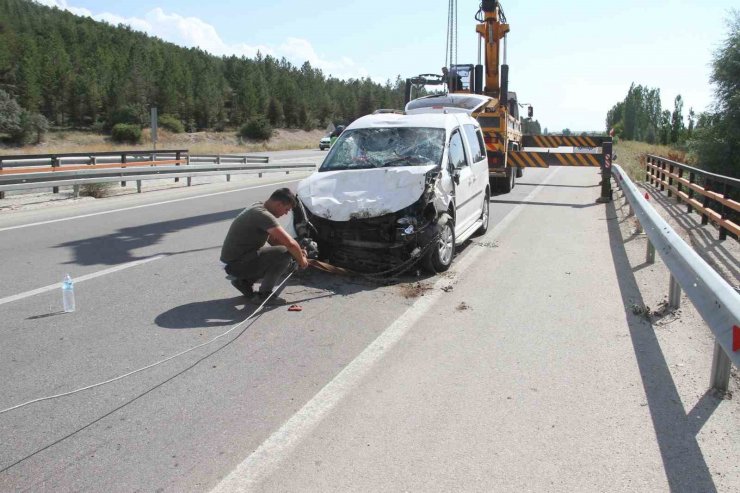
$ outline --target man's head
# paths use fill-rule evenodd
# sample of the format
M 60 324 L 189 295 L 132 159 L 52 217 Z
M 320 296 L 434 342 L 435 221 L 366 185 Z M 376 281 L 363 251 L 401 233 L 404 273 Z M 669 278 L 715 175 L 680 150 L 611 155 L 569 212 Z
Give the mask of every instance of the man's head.
M 281 188 L 274 191 L 269 198 L 264 204 L 265 208 L 276 217 L 280 217 L 286 214 L 294 208 L 297 204 L 297 198 L 289 188 Z

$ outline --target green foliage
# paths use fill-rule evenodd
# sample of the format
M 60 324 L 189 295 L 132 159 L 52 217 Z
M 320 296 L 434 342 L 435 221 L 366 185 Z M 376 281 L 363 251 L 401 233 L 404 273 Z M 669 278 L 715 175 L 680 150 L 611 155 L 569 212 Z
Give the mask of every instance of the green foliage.
M 313 67 L 307 62 L 298 68 L 285 60 L 259 54 L 253 59 L 235 56 L 215 57 L 201 50 L 180 47 L 122 26 L 116 27 L 26 0 L 0 0 L 0 87 L 12 89 L 14 99 L 26 110 L 43 114 L 52 124 L 89 128 L 104 120 L 108 130 L 118 123 L 143 125 L 148 121 L 149 107 L 156 106 L 162 115 L 176 115 L 189 131 L 210 128 L 239 127 L 254 116 L 267 116 L 272 124 L 299 128 L 309 126 L 316 120 L 323 126 L 330 121 L 352 121 L 363 112 L 379 107 L 400 109 L 403 105 L 403 82 L 400 78 L 382 85 L 367 79 L 340 80 Z
M 540 124 L 537 120 L 533 120 L 526 118 L 520 118 L 522 126 L 522 133 L 526 135 L 541 135 L 542 133 Z
M 22 110 L 15 99 L 9 94 L 1 89 L 0 90 L 0 134 L 4 134 L 13 135 L 17 133 L 21 130 L 21 118 Z
M 268 107 L 267 114 L 267 118 L 270 124 L 274 126 L 279 126 L 283 123 L 284 119 L 284 115 L 283 108 L 282 104 L 275 98 L 271 98 Z
M 606 122 L 607 130 L 615 129 L 615 134 L 628 140 L 639 140 L 644 141 L 656 138 L 659 126 L 661 107 L 660 93 L 659 89 L 652 89 L 632 83 L 624 100 L 615 104 L 607 114 Z
M 684 129 L 683 117 L 682 113 L 683 109 L 683 103 L 682 99 L 679 94 L 674 101 L 674 110 L 672 114 L 671 119 L 670 141 L 674 144 L 678 143 Z
M 723 44 L 714 55 L 711 81 L 716 87 L 715 111 L 699 115 L 694 133 L 694 138 L 689 144 L 689 148 L 696 157 L 701 167 L 710 171 L 734 177 L 740 177 L 740 12 L 732 11 L 732 18 L 728 21 L 729 33 Z
M 5 134 L 10 142 L 17 144 L 23 144 L 30 140 L 32 136 L 35 136 L 35 143 L 39 143 L 42 137 L 48 129 L 48 121 L 41 115 L 37 113 L 32 113 L 22 109 L 15 99 L 11 95 L 0 89 L 0 134 Z
M 141 111 L 133 105 L 127 105 L 120 107 L 111 112 L 109 119 L 109 124 L 111 128 L 118 124 L 139 125 L 142 123 L 142 118 Z
M 172 115 L 165 114 L 158 117 L 158 126 L 164 128 L 173 133 L 183 133 L 185 130 L 183 123 L 176 117 Z
M 136 125 L 121 123 L 114 125 L 111 131 L 111 137 L 114 142 L 135 144 L 140 142 L 142 133 L 140 127 Z
M 254 117 L 241 127 L 239 134 L 241 137 L 259 140 L 267 140 L 272 136 L 273 128 L 265 118 L 261 117 Z
M 21 116 L 21 125 L 22 129 L 21 133 L 16 135 L 16 142 L 20 144 L 31 141 L 35 144 L 39 144 L 49 128 L 48 120 L 42 115 L 38 113 L 31 113 L 24 110 Z

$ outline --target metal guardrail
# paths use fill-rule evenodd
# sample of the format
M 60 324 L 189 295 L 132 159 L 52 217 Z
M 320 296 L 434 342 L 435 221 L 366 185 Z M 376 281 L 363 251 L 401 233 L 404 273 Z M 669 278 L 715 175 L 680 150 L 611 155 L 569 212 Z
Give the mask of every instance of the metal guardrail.
M 187 150 L 165 151 L 149 151 L 94 153 L 82 153 L 55 155 L 11 156 L 0 156 L 5 172 L 0 167 L 0 199 L 5 191 L 52 187 L 56 193 L 59 186 L 73 186 L 75 195 L 79 194 L 79 186 L 87 184 L 113 182 L 119 181 L 125 186 L 125 180 L 137 181 L 137 191 L 141 193 L 141 181 L 149 179 L 186 178 L 188 187 L 192 184 L 191 177 L 224 174 L 229 182 L 232 174 L 258 174 L 260 178 L 264 172 L 284 172 L 313 170 L 316 166 L 310 163 L 302 164 L 269 164 L 269 156 L 228 155 L 188 155 L 182 159 Z M 96 164 L 104 157 L 121 157 L 116 163 Z M 89 164 L 80 166 L 77 161 L 72 165 L 63 164 L 65 159 L 79 160 L 86 159 Z M 144 161 L 126 159 L 130 156 L 149 157 Z M 49 166 L 50 161 L 52 167 L 48 171 L 29 167 Z
M 719 240 L 725 240 L 728 233 L 732 234 L 736 238 L 740 238 L 740 202 L 735 200 L 740 189 L 740 180 L 725 176 L 715 174 L 674 161 L 654 155 L 646 155 L 646 181 L 664 191 L 671 197 L 674 193 L 678 202 L 684 202 L 687 206 L 687 212 L 697 211 L 702 217 L 702 224 L 707 225 L 710 221 L 719 227 Z M 696 198 L 696 194 L 702 197 L 701 201 Z
M 731 364 L 740 367 L 740 348 L 733 348 L 733 334 L 740 331 L 740 295 L 688 245 L 680 238 L 647 201 L 620 166 L 613 164 L 613 170 L 617 182 L 627 198 L 631 208 L 648 238 L 647 262 L 654 263 L 654 253 L 658 252 L 671 273 L 669 289 L 669 306 L 675 309 L 679 307 L 681 288 L 685 291 L 694 306 L 708 325 L 715 337 L 715 346 L 710 381 L 713 388 L 723 391 L 728 391 Z

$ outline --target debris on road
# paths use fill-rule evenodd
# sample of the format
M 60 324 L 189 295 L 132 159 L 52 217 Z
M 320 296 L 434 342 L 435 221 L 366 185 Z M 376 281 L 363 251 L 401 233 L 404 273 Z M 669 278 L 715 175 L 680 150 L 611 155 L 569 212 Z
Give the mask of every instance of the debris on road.
M 462 311 L 467 310 L 472 308 L 468 305 L 467 305 L 464 301 L 460 303 L 456 308 L 457 311 Z
M 415 282 L 417 283 L 413 283 L 405 284 L 401 285 L 401 290 L 403 297 L 407 299 L 411 298 L 415 298 L 420 296 L 424 296 L 425 292 L 430 291 L 432 288 L 429 283 Z

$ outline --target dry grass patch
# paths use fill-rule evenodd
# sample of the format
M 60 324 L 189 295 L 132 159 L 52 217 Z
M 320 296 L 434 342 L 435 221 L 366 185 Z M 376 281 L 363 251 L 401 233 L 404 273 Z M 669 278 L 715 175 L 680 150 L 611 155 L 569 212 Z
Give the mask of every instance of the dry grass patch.
M 683 152 L 668 146 L 648 144 L 643 142 L 621 140 L 613 146 L 618 158 L 616 161 L 627 173 L 632 180 L 639 182 L 645 181 L 645 154 L 651 154 L 656 155 L 687 164 L 691 164 L 688 160 L 687 155 Z
M 199 132 L 175 134 L 160 128 L 158 132 L 157 149 L 188 149 L 191 154 L 239 154 L 259 152 L 318 148 L 319 140 L 327 133 L 323 130 L 306 131 L 295 129 L 277 129 L 268 141 L 263 142 L 241 139 L 234 128 L 223 132 Z M 46 135 L 43 143 L 21 147 L 0 147 L 0 154 L 20 155 L 25 154 L 41 154 L 91 152 L 114 152 L 123 150 L 144 151 L 153 149 L 149 129 L 143 129 L 142 134 L 142 142 L 136 145 L 126 144 L 117 144 L 111 141 L 109 136 L 86 131 L 71 131 L 51 132 Z

